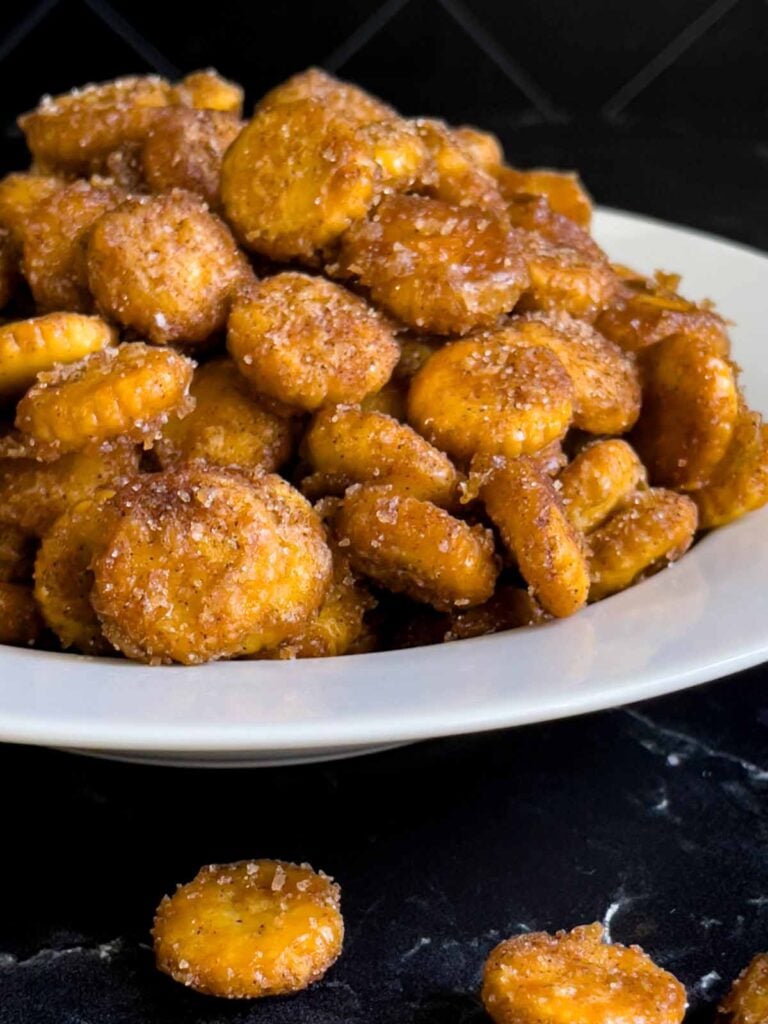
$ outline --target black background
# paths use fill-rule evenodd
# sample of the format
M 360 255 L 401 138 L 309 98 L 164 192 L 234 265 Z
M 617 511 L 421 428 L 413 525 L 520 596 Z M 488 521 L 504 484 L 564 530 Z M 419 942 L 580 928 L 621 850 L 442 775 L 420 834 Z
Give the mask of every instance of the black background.
M 763 0 L 582 0 L 578 3 L 555 0 L 412 0 L 261 3 L 241 0 L 173 4 L 147 0 L 44 0 L 37 4 L 6 3 L 0 7 L 0 114 L 6 133 L 5 164 L 21 163 L 24 158 L 13 117 L 36 104 L 42 91 L 54 93 L 88 81 L 151 70 L 172 76 L 209 64 L 246 85 L 250 102 L 279 80 L 310 64 L 319 64 L 361 83 L 410 114 L 435 114 L 457 122 L 474 120 L 500 133 L 512 162 L 578 167 L 600 202 L 707 228 L 757 244 L 768 217 L 766 112 L 768 108 L 768 4 Z
M 614 939 L 640 942 L 689 986 L 692 1022 L 710 1022 L 729 981 L 755 951 L 768 946 L 768 868 L 766 815 L 768 706 L 763 668 L 640 708 L 477 737 L 440 741 L 345 763 L 313 767 L 209 772 L 116 765 L 32 749 L 0 748 L 3 810 L 0 828 L 0 1024 L 478 1024 L 485 1020 L 475 995 L 482 960 L 498 939 L 523 928 L 556 928 L 610 916 Z M 475 121 L 498 132 L 513 163 L 579 167 L 598 201 L 711 230 L 768 249 L 767 6 L 764 0 L 584 1 L 396 0 L 383 5 L 356 2 L 262 4 L 235 0 L 185 6 L 127 0 L 51 0 L 37 5 L 6 4 L 0 10 L 2 164 L 22 167 L 25 157 L 13 117 L 48 92 L 124 73 L 154 70 L 172 76 L 209 64 L 246 84 L 250 102 L 279 79 L 314 62 L 359 82 L 409 113 L 432 113 L 456 122 Z M 152 911 L 159 897 L 207 862 L 255 856 L 309 860 L 339 877 L 349 934 L 344 957 L 320 986 L 296 998 L 253 1005 L 219 1002 L 190 994 L 155 972 L 147 943 Z

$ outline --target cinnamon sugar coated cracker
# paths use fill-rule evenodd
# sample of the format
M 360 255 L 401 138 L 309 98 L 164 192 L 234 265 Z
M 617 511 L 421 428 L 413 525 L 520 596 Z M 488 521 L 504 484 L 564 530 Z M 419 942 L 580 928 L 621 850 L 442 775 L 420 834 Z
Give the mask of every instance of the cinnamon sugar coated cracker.
M 225 113 L 239 117 L 243 114 L 244 89 L 239 84 L 223 77 L 213 67 L 188 74 L 173 89 L 174 102 L 195 109 Z
M 153 111 L 171 102 L 172 90 L 170 83 L 157 76 L 125 77 L 108 83 L 86 85 L 65 95 L 43 97 L 37 109 L 21 116 L 19 123 L 33 157 L 44 165 L 69 172 L 86 172 L 91 169 L 92 161 L 105 156 L 125 142 L 142 138 L 150 125 Z
M 357 280 L 369 290 L 374 301 L 409 327 L 442 335 L 458 335 L 493 324 L 501 315 L 511 310 L 530 281 L 521 242 L 501 216 L 473 206 L 465 207 L 439 200 L 415 196 L 390 196 L 383 199 L 369 219 L 358 221 L 342 236 L 338 272 Z
M 55 520 L 70 507 L 105 487 L 120 487 L 137 473 L 139 466 L 139 455 L 135 446 L 124 441 L 98 450 L 78 451 L 63 455 L 52 461 L 38 461 L 31 449 L 16 448 L 12 456 L 0 457 L 0 522 L 15 525 L 27 533 L 39 538 L 45 537 Z
M 661 488 L 651 488 L 638 491 L 601 526 L 590 534 L 590 599 L 594 601 L 624 589 L 641 578 L 655 572 L 681 557 L 690 548 L 698 523 L 697 507 L 689 497 Z
M 30 387 L 40 372 L 51 372 L 57 367 L 76 362 L 111 345 L 116 338 L 116 333 L 105 321 L 97 317 L 88 317 L 73 313 L 52 313 L 47 315 L 0 325 L 0 396 L 16 396 Z
M 656 965 L 638 946 L 626 946 L 605 942 L 602 925 L 596 923 L 578 927 L 569 932 L 523 934 L 500 943 L 488 956 L 483 973 L 482 998 L 485 1008 L 494 1024 L 626 1024 L 681 1024 L 686 1008 L 686 990 L 674 976 Z
M 468 460 L 478 452 L 498 453 L 511 457 L 534 453 L 565 436 L 573 418 L 573 383 L 563 364 L 548 347 L 508 345 L 506 337 L 480 335 L 448 344 L 430 358 L 412 380 L 408 398 L 408 414 L 410 423 L 435 444 L 459 460 Z
M 283 660 L 339 656 L 469 638 L 566 617 L 666 569 L 702 535 L 768 503 L 768 427 L 746 401 L 731 353 L 727 319 L 708 302 L 687 297 L 675 272 L 644 273 L 611 261 L 591 234 L 592 199 L 573 171 L 510 166 L 498 139 L 481 127 L 403 115 L 382 99 L 314 67 L 271 87 L 244 116 L 243 88 L 209 67 L 181 77 L 130 76 L 48 97 L 18 120 L 31 154 L 31 166 L 0 178 L 0 576 L 9 610 L 5 640 L 164 664 L 239 658 Z
M 578 611 L 586 602 L 589 589 L 589 569 L 582 538 L 569 521 L 554 484 L 534 458 L 526 457 L 510 460 L 497 456 L 473 460 L 473 473 L 481 477 L 480 494 L 489 516 L 498 529 L 504 544 L 516 563 L 533 596 L 544 610 L 558 617 L 565 617 Z
M 91 229 L 103 214 L 119 205 L 126 197 L 125 190 L 110 184 L 96 185 L 80 180 L 56 190 L 51 196 L 38 202 L 23 222 L 22 269 L 40 311 L 67 310 L 89 313 L 94 311 L 94 301 L 88 283 L 86 248 Z
M 399 422 L 394 417 L 375 411 L 363 411 L 359 407 L 339 405 L 321 410 L 315 417 L 304 438 L 305 453 L 314 470 L 312 481 L 315 492 L 325 479 L 326 494 L 338 489 L 342 491 L 352 483 L 388 483 L 405 493 L 441 506 L 449 506 L 455 501 L 460 477 L 451 460 L 407 425 Z
M 281 261 L 297 258 L 313 264 L 324 250 L 333 245 L 344 231 L 372 207 L 383 186 L 381 171 L 375 160 L 375 144 L 359 131 L 359 122 L 338 115 L 316 99 L 301 99 L 260 109 L 225 154 L 222 171 L 221 192 L 225 214 L 239 238 L 250 249 Z
M 562 312 L 591 322 L 610 304 L 617 292 L 619 284 L 615 273 L 603 254 L 550 241 L 536 231 L 529 231 L 526 237 L 525 248 L 530 284 L 522 298 L 521 309 L 550 312 Z
M 755 956 L 734 982 L 729 992 L 719 1007 L 720 1015 L 718 1019 L 727 1024 L 762 1024 L 768 1017 L 768 955 L 761 953 Z
M 198 194 L 212 209 L 219 206 L 219 185 L 223 155 L 239 133 L 242 123 L 232 114 L 217 110 L 194 110 L 181 107 L 173 107 L 158 113 L 140 151 L 140 164 L 146 183 L 153 191 L 164 192 L 177 188 Z
M 144 475 L 123 486 L 111 501 L 118 514 L 106 530 L 106 543 L 91 565 L 94 575 L 92 601 L 107 639 L 128 656 L 154 663 L 177 661 L 188 665 L 224 657 L 255 654 L 299 633 L 321 605 L 331 581 L 332 563 L 323 528 L 308 502 L 294 488 L 277 476 L 210 469 L 199 463 L 176 470 Z
M 115 491 L 106 488 L 71 506 L 52 524 L 39 548 L 34 566 L 34 595 L 46 624 L 56 635 L 65 649 L 72 648 L 82 653 L 93 654 L 113 653 L 114 649 L 103 636 L 99 621 L 91 602 L 93 575 L 90 567 L 95 554 L 104 547 L 107 520 L 115 513 L 108 503 Z
M 323 406 L 344 402 L 356 402 L 377 391 L 388 381 L 398 360 L 399 350 L 391 326 L 362 300 L 341 286 L 322 279 L 292 272 L 278 274 L 252 286 L 238 298 L 228 320 L 227 346 L 240 371 L 259 392 L 299 411 L 313 411 Z
M 418 601 L 423 601 L 439 609 L 480 604 L 492 594 L 498 571 L 490 532 L 481 526 L 472 527 L 431 503 L 401 493 L 391 484 L 376 485 L 356 485 L 349 489 L 335 519 L 335 530 L 339 545 L 347 548 L 353 566 L 394 592 L 404 593 Z
M 377 602 L 366 585 L 353 572 L 348 554 L 337 544 L 332 544 L 333 577 L 325 598 L 317 613 L 310 619 L 300 633 L 274 648 L 263 651 L 264 658 L 288 659 L 339 656 L 362 648 L 369 637 L 364 615 L 377 606 Z
M 290 420 L 275 415 L 265 407 L 245 377 L 239 373 L 233 361 L 225 357 L 211 360 L 195 369 L 189 393 L 194 407 L 182 417 L 170 415 L 163 425 L 154 450 L 163 468 L 191 461 L 202 461 L 210 466 L 233 467 L 271 471 L 280 468 L 290 457 L 293 447 L 293 432 Z
M 109 348 L 87 356 L 79 362 L 38 375 L 36 384 L 28 391 L 17 407 L 16 425 L 40 457 L 70 452 L 120 439 L 143 443 L 149 448 L 163 425 L 171 415 L 184 416 L 195 404 L 188 394 L 195 363 L 176 352 L 136 343 Z
M 325 974 L 341 953 L 345 926 L 340 911 L 340 888 L 331 878 L 304 865 L 268 860 L 256 860 L 203 867 L 193 880 L 162 899 L 155 916 L 153 934 L 157 966 L 177 981 L 196 991 L 226 998 L 255 998 L 288 994 L 307 988 Z
M 453 134 L 475 164 L 488 173 L 495 176 L 503 165 L 504 157 L 502 146 L 498 138 L 492 134 L 475 127 L 466 125 L 453 129 Z
M 627 442 L 621 439 L 607 439 L 593 442 L 576 455 L 557 475 L 557 491 L 566 517 L 576 529 L 586 533 L 599 526 L 636 491 L 646 484 L 646 470 L 636 453 Z
M 129 199 L 97 222 L 88 241 L 87 267 L 89 284 L 100 310 L 125 327 L 131 328 L 156 344 L 201 342 L 224 328 L 235 288 L 246 272 L 246 264 L 226 226 L 194 195 L 174 188 L 171 192 Z
M 10 173 L 0 180 L 0 223 L 9 234 L 12 242 L 20 249 L 26 234 L 30 216 L 39 204 L 67 185 L 67 179 L 54 175 L 30 171 Z

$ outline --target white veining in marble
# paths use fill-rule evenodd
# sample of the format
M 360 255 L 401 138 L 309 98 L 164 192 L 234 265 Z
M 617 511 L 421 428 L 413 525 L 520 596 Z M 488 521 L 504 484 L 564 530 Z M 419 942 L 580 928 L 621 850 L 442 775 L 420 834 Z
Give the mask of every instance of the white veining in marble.
M 353 986 L 346 982 L 340 981 L 336 979 L 323 980 L 322 985 L 323 989 L 338 991 L 349 997 L 353 1009 L 358 1011 L 361 1007 L 360 996 L 355 990 Z
M 611 929 L 613 922 L 617 915 L 621 913 L 627 909 L 638 900 L 645 898 L 643 895 L 631 895 L 626 893 L 622 886 L 613 896 L 609 904 L 603 914 L 601 920 L 603 927 L 605 942 L 613 942 Z
M 621 902 L 615 901 L 610 904 L 606 910 L 602 919 L 605 941 L 610 942 L 612 941 L 611 930 L 611 924 L 615 915 L 621 910 Z
M 737 805 L 739 809 L 748 813 L 759 819 L 763 817 L 765 811 L 764 802 L 764 794 L 760 791 L 759 796 L 750 785 L 733 779 L 720 781 L 720 787 L 730 802 Z
M 721 976 L 718 972 L 713 970 L 704 975 L 695 982 L 692 987 L 693 993 L 699 996 L 704 996 L 708 995 L 712 988 L 721 980 Z
M 711 930 L 712 928 L 721 927 L 723 923 L 720 919 L 714 918 L 702 918 L 699 923 L 702 928 L 706 930 Z
M 430 945 L 432 941 L 431 937 L 423 936 L 417 940 L 415 944 L 401 955 L 401 960 L 409 959 L 425 947 Z
M 658 798 L 656 803 L 651 806 L 651 811 L 661 816 L 668 816 L 670 805 L 670 801 L 666 785 L 662 784 Z
M 640 723 L 652 735 L 637 739 L 646 750 L 664 758 L 669 766 L 675 767 L 694 756 L 706 756 L 724 761 L 739 766 L 753 782 L 768 783 L 768 769 L 729 752 L 720 750 L 695 737 L 680 731 L 659 724 L 648 716 L 634 709 L 628 709 L 623 712 L 634 721 Z
M 76 946 L 60 948 L 42 948 L 26 958 L 21 959 L 10 953 L 0 952 L 0 969 L 32 966 L 66 957 L 82 956 L 107 961 L 125 948 L 125 943 L 122 938 L 118 937 L 110 941 L 93 946 Z

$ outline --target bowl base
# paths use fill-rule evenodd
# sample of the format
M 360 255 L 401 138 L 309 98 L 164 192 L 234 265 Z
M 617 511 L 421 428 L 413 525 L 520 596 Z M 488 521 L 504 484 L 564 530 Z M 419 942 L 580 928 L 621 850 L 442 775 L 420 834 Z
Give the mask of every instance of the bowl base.
M 401 742 L 374 746 L 359 746 L 301 751 L 237 751 L 197 752 L 186 754 L 182 752 L 142 751 L 99 751 L 83 749 L 56 748 L 68 753 L 113 761 L 172 767 L 215 768 L 242 768 L 275 767 L 319 763 L 369 755 L 395 749 L 409 744 Z

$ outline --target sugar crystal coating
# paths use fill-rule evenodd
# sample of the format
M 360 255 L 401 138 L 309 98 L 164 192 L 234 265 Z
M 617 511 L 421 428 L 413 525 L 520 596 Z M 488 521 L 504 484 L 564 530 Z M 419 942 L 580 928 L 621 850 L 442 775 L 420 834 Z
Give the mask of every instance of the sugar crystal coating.
M 102 312 L 157 344 L 202 342 L 224 327 L 235 288 L 246 273 L 246 264 L 228 229 L 197 196 L 176 189 L 168 193 L 130 199 L 98 220 L 89 238 L 87 259 L 89 285 Z
M 229 317 L 227 336 L 227 346 L 241 373 L 250 380 L 256 390 L 297 410 L 313 411 L 326 404 L 353 403 L 378 390 L 389 380 L 399 356 L 399 348 L 389 323 L 360 298 L 341 286 L 320 278 L 286 271 L 253 285 L 238 298 Z
M 500 316 L 511 311 L 529 282 L 521 237 L 513 233 L 503 217 L 475 206 L 462 206 L 432 198 L 407 195 L 386 196 L 369 218 L 352 225 L 342 238 L 338 272 L 352 277 L 369 289 L 373 300 L 412 329 L 440 334 L 464 334 L 474 329 L 493 325 Z
M 507 460 L 502 457 L 480 457 L 473 461 L 473 472 L 481 475 L 480 494 L 491 519 L 499 530 L 503 541 L 529 587 L 532 595 L 545 611 L 557 617 L 565 617 L 575 613 L 586 603 L 589 587 L 589 568 L 582 538 L 568 520 L 554 484 L 535 460 L 529 457 Z
M 412 379 L 408 396 L 408 418 L 412 425 L 440 448 L 459 459 L 467 460 L 480 451 L 500 453 L 512 457 L 533 453 L 564 436 L 572 421 L 573 405 L 573 384 L 562 362 L 548 347 L 509 345 L 504 337 L 480 335 L 449 344 L 435 352 Z
M 448 457 L 431 445 L 411 428 L 387 415 L 375 411 L 365 412 L 354 406 L 337 406 L 323 409 L 316 416 L 304 439 L 306 455 L 315 472 L 315 486 L 319 475 L 327 479 L 329 492 L 353 483 L 374 482 L 391 484 L 403 493 L 444 506 L 452 505 L 456 497 L 459 475 Z
M 148 187 L 154 192 L 166 192 L 178 188 L 197 194 L 212 208 L 218 207 L 221 166 L 224 154 L 242 127 L 237 117 L 225 112 L 208 110 L 195 110 L 182 107 L 172 107 L 157 114 L 140 151 L 141 168 Z
M 429 502 L 401 494 L 391 485 L 356 485 L 348 490 L 334 521 L 335 534 L 340 545 L 345 544 L 354 568 L 397 593 L 404 593 L 416 600 L 431 604 L 439 610 L 482 603 L 491 596 L 498 571 L 490 532 L 479 526 L 472 527 Z
M 599 526 L 638 489 L 647 483 L 645 468 L 636 453 L 626 441 L 615 438 L 594 442 L 583 449 L 557 476 L 557 489 L 566 516 L 576 529 L 586 533 Z
M 637 492 L 602 525 L 590 535 L 590 600 L 594 601 L 624 589 L 644 576 L 651 574 L 682 556 L 691 545 L 698 523 L 697 507 L 689 497 L 661 488 L 653 488 Z
M 16 425 L 41 456 L 54 456 L 122 439 L 144 443 L 145 447 L 151 447 L 163 424 L 171 415 L 183 416 L 194 406 L 189 394 L 194 362 L 170 349 L 160 349 L 138 342 L 105 349 L 87 356 L 79 362 L 38 374 L 36 382 L 20 401 L 17 408 Z
M 141 476 L 125 485 L 112 500 L 119 514 L 107 533 L 105 549 L 93 560 L 94 583 L 93 602 L 107 638 L 128 656 L 152 662 L 200 663 L 212 659 L 257 653 L 297 634 L 322 603 L 331 580 L 331 557 L 320 522 L 305 499 L 280 477 L 267 474 L 250 475 L 192 464 L 178 470 Z
M 46 315 L 0 325 L 0 397 L 18 396 L 33 384 L 39 373 L 53 371 L 55 367 L 76 362 L 111 345 L 115 339 L 115 331 L 101 318 L 73 313 L 51 313 Z
M 734 982 L 730 991 L 719 1007 L 720 1013 L 730 1024 L 761 1024 L 768 1015 L 768 955 L 761 953 L 755 956 Z
M 93 312 L 94 304 L 88 282 L 86 248 L 91 229 L 104 213 L 114 208 L 127 197 L 125 191 L 113 185 L 95 185 L 79 180 L 56 190 L 53 194 L 37 203 L 25 220 L 22 250 L 22 267 L 39 310 L 68 310 L 78 312 Z
M 35 598 L 47 625 L 57 635 L 64 649 L 71 648 L 86 654 L 112 654 L 114 650 L 103 636 L 98 619 L 91 603 L 93 576 L 90 567 L 95 554 L 104 546 L 107 520 L 112 511 L 107 504 L 115 491 L 106 489 L 66 509 L 46 533 L 35 562 Z
M 495 1024 L 596 1024 L 681 1024 L 686 1008 L 685 989 L 673 975 L 659 967 L 637 946 L 624 946 L 603 941 L 603 927 L 599 923 L 577 927 L 569 932 L 523 934 L 502 942 L 491 953 L 483 969 L 482 1002 Z
M 340 911 L 340 890 L 333 880 L 307 866 L 278 861 L 258 860 L 203 867 L 192 881 L 179 887 L 173 895 L 165 897 L 157 909 L 153 930 L 155 954 L 158 968 L 195 991 L 227 998 L 253 998 L 287 994 L 302 990 L 321 978 L 340 955 L 345 927 Z

